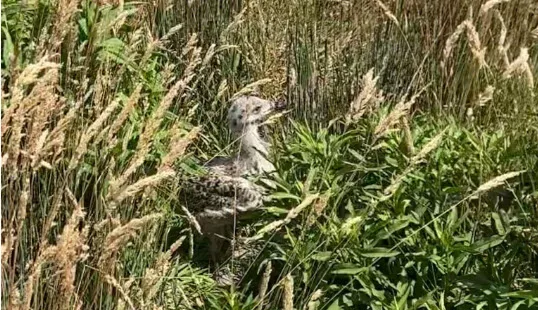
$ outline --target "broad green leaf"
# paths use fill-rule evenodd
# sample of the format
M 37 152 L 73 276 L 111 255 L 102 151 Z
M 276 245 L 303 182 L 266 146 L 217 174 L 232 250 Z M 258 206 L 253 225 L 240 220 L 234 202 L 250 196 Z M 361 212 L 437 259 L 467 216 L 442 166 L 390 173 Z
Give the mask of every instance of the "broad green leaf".
M 388 249 L 384 248 L 373 248 L 369 249 L 365 249 L 359 254 L 362 256 L 372 258 L 384 258 L 397 256 L 397 255 L 401 253 L 397 251 L 392 251 Z

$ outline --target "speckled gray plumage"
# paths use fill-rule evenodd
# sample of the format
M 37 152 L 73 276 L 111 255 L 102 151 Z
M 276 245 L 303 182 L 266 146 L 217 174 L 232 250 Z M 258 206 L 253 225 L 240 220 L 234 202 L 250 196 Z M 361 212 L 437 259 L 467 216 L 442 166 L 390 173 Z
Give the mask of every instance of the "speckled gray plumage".
M 269 144 L 261 139 L 258 128 L 268 116 L 272 112 L 278 107 L 276 103 L 252 96 L 243 96 L 234 101 L 228 112 L 228 124 L 232 134 L 238 138 L 240 149 L 238 153 L 230 157 L 219 157 L 212 160 L 206 165 L 207 173 L 201 176 L 187 178 L 182 180 L 180 196 L 184 204 L 200 224 L 202 232 L 210 237 L 212 255 L 215 256 L 219 250 L 217 234 L 228 238 L 227 229 L 244 213 L 260 209 L 266 196 L 264 189 L 251 181 L 249 177 L 273 171 L 274 167 L 267 158 Z

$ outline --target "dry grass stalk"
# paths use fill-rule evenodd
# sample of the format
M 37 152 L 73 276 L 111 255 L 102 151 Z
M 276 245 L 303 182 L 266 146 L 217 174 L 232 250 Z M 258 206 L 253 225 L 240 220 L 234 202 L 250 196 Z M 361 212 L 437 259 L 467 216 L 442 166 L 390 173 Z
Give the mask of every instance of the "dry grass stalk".
M 482 47 L 480 39 L 475 27 L 471 20 L 467 19 L 460 24 L 458 26 L 454 32 L 449 37 L 446 42 L 445 47 L 443 53 L 443 63 L 442 61 L 443 67 L 451 56 L 452 52 L 462 33 L 465 31 L 467 36 L 469 46 L 473 55 L 478 62 L 481 68 L 488 65 L 485 60 L 486 47 Z
M 454 48 L 461 35 L 466 28 L 466 24 L 465 23 L 466 21 L 462 22 L 464 23 L 459 24 L 454 32 L 450 35 L 445 44 L 445 47 L 443 51 L 443 63 L 446 63 L 451 56 L 452 55 L 452 51 Z
M 260 310 L 264 308 L 264 303 L 267 291 L 270 278 L 272 271 L 272 265 L 271 261 L 267 261 L 266 267 L 262 277 L 262 282 L 261 280 L 260 287 L 258 297 L 259 301 L 258 302 L 258 309 L 261 309 Z
M 446 130 L 447 129 L 445 129 L 429 141 L 415 156 L 411 158 L 411 165 L 415 165 L 423 161 L 428 154 L 432 151 L 434 150 L 441 144 L 443 136 Z
M 406 101 L 406 96 L 402 97 L 400 101 L 393 109 L 389 114 L 382 119 L 380 121 L 374 130 L 374 136 L 376 140 L 386 135 L 389 131 L 402 117 L 406 116 L 418 97 L 419 97 L 424 90 L 424 88 L 416 94 L 412 96 L 410 100 Z
M 507 33 L 508 31 L 504 21 L 504 19 L 500 12 L 498 10 L 494 10 L 496 18 L 500 21 L 499 22 L 501 27 L 501 31 L 497 47 L 497 51 L 500 53 L 504 63 L 505 67 L 508 67 L 510 62 L 509 63 L 508 52 L 508 47 L 505 42 L 506 42 Z
M 520 175 L 527 171 L 523 170 L 522 171 L 510 172 L 496 177 L 479 186 L 477 190 L 476 189 L 475 194 L 479 194 L 502 185 L 509 179 L 513 178 Z
M 179 157 L 183 155 L 185 151 L 190 144 L 198 135 L 200 131 L 200 127 L 194 127 L 190 132 L 183 136 L 182 131 L 178 128 L 174 133 L 171 139 L 170 144 L 170 150 L 164 158 L 159 168 L 159 172 L 160 171 L 171 168 L 174 163 Z
M 313 203 L 313 211 L 310 215 L 307 220 L 307 225 L 309 226 L 313 224 L 318 218 L 322 213 L 326 206 L 327 206 L 329 197 L 328 195 L 324 195 L 320 197 Z
M 399 27 L 400 27 L 400 24 L 398 20 L 395 15 L 391 12 L 385 4 L 379 0 L 376 0 L 376 5 L 381 8 L 381 9 L 386 16 L 391 20 Z
M 485 106 L 485 104 L 493 99 L 493 95 L 495 91 L 495 87 L 491 86 L 493 85 L 488 85 L 484 91 L 480 93 L 477 100 L 475 104 L 478 106 Z
M 126 292 L 121 284 L 112 276 L 107 274 L 104 278 L 105 278 L 105 281 L 117 289 L 120 294 L 122 298 L 129 306 L 131 310 L 136 310 L 136 307 L 135 307 L 133 302 Z
M 319 300 L 323 294 L 323 292 L 321 289 L 317 289 L 312 295 L 307 305 L 308 306 L 308 310 L 313 310 L 317 309 L 318 305 L 319 304 L 315 301 Z
M 534 80 L 533 76 L 532 71 L 528 62 L 529 58 L 528 48 L 521 48 L 519 56 L 512 62 L 508 66 L 503 73 L 503 78 L 509 78 L 515 73 L 522 73 L 526 75 L 529 86 L 532 88 L 534 84 Z
M 61 304 L 68 310 L 71 298 L 75 295 L 75 280 L 76 264 L 80 261 L 87 259 L 87 250 L 90 248 L 85 244 L 87 237 L 88 229 L 79 230 L 79 226 L 85 217 L 85 213 L 82 208 L 80 203 L 77 202 L 73 194 L 67 188 L 66 193 L 68 198 L 74 206 L 73 212 L 70 218 L 64 228 L 62 234 L 58 237 L 57 250 L 54 260 L 61 273 L 60 289 L 62 298 Z M 76 295 L 74 300 L 77 300 Z
M 144 178 L 138 181 L 122 190 L 115 196 L 114 196 L 110 207 L 113 208 L 124 200 L 130 197 L 134 196 L 142 190 L 149 187 L 152 187 L 158 184 L 162 181 L 171 177 L 175 175 L 175 172 L 171 169 L 163 169 L 163 171 L 159 172 L 154 175 Z
M 374 79 L 373 72 L 374 68 L 372 68 L 362 77 L 361 84 L 362 88 L 361 92 L 357 95 L 351 104 L 347 116 L 346 114 L 347 119 L 355 121 L 359 119 L 369 110 L 376 108 L 379 104 L 384 98 L 381 90 L 377 89 L 376 85 L 379 78 L 377 75 Z
M 407 156 L 412 156 L 415 152 L 412 133 L 409 124 L 408 116 L 403 116 L 400 121 L 404 134 L 404 145 Z
M 142 88 L 142 84 L 139 84 L 128 99 L 121 111 L 114 121 L 110 127 L 108 131 L 108 136 L 107 140 L 109 141 L 109 148 L 115 145 L 117 140 L 116 135 L 119 131 L 124 123 L 130 115 L 134 109 L 139 100 Z
M 287 224 L 291 222 L 295 218 L 307 207 L 312 204 L 315 200 L 319 198 L 319 194 L 311 194 L 306 197 L 303 200 L 298 206 L 290 210 L 287 215 L 283 220 L 279 220 L 271 223 L 265 226 L 258 231 L 256 235 L 252 237 L 247 239 L 247 242 L 254 241 L 259 239 L 263 237 L 266 233 L 274 231 Z
M 284 279 L 282 283 L 283 289 L 283 310 L 293 310 L 294 287 L 294 283 L 293 278 L 289 273 Z
M 75 14 L 80 1 L 66 0 L 60 0 L 57 4 L 57 9 L 52 36 L 50 37 L 53 45 L 53 49 L 59 47 L 67 33 L 73 29 L 69 24 L 72 18 Z
M 121 221 L 117 218 L 113 218 L 111 217 L 102 220 L 94 225 L 94 230 L 98 232 L 102 231 L 106 226 L 109 226 L 113 229 L 121 225 Z
M 105 240 L 99 261 L 99 265 L 107 271 L 112 271 L 114 267 L 113 262 L 113 258 L 118 251 L 130 240 L 135 237 L 138 231 L 148 224 L 162 217 L 161 213 L 155 213 L 139 218 L 133 219 L 123 226 L 118 227 L 113 230 L 106 236 Z
M 495 6 L 502 3 L 507 3 L 511 1 L 509 0 L 490 0 L 485 3 L 481 5 L 479 14 L 480 16 L 484 16 L 487 12 Z
M 241 96 L 255 92 L 260 87 L 258 86 L 264 85 L 271 82 L 273 80 L 269 78 L 265 78 L 256 81 L 245 86 L 237 92 L 234 94 L 230 100 L 233 100 Z
M 69 170 L 74 169 L 79 163 L 83 155 L 87 152 L 88 144 L 91 140 L 102 128 L 104 123 L 116 109 L 119 105 L 119 100 L 115 100 L 110 104 L 105 109 L 89 127 L 82 135 L 79 142 L 74 154 L 70 162 L 69 166 Z
M 201 228 L 201 226 L 197 220 L 190 212 L 185 206 L 181 206 L 182 211 L 184 212 L 191 225 L 193 226 L 200 235 L 203 235 Z
M 144 162 L 146 157 L 150 150 L 152 140 L 155 133 L 159 127 L 166 111 L 167 111 L 176 96 L 184 91 L 187 86 L 187 84 L 192 78 L 191 74 L 189 76 L 179 81 L 172 87 L 161 101 L 160 105 L 147 123 L 140 137 L 134 157 L 131 159 L 129 167 L 117 178 L 111 181 L 109 193 L 106 199 L 110 201 L 116 195 L 118 190 L 124 185 L 131 176 Z

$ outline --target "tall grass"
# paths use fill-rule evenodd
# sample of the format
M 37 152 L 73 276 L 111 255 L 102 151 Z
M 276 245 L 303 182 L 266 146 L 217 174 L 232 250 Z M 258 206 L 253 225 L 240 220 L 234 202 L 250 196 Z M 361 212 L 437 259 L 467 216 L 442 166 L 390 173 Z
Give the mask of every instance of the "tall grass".
M 532 309 L 538 303 L 538 225 L 537 219 L 538 109 L 536 102 L 538 63 L 538 8 L 533 1 L 321 1 L 317 0 L 144 2 L 104 1 L 4 1 L 2 9 L 2 302 L 8 309 L 213 309 L 335 309 L 470 308 Z M 272 178 L 271 199 L 261 215 L 240 222 L 233 259 L 225 265 L 235 272 L 236 285 L 221 288 L 198 258 L 204 255 L 188 212 L 176 195 L 180 182 L 174 175 L 191 173 L 213 156 L 234 150 L 223 122 L 229 98 L 256 91 L 269 98 L 287 96 L 292 116 L 275 124 L 271 136 L 277 172 Z

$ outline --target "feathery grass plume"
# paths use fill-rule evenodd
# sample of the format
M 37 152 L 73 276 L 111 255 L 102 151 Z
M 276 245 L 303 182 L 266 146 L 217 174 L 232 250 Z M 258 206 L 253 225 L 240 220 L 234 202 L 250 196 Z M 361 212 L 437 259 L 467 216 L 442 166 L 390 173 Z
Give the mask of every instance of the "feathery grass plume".
M 74 209 L 70 218 L 64 227 L 62 234 L 58 237 L 58 241 L 56 247 L 56 253 L 54 257 L 54 261 L 60 272 L 61 278 L 60 282 L 61 302 L 65 309 L 69 309 L 71 297 L 75 296 L 75 300 L 78 300 L 75 291 L 75 276 L 77 263 L 86 259 L 86 254 L 89 248 L 86 244 L 88 229 L 79 230 L 79 226 L 84 220 L 85 214 L 80 203 L 77 202 L 76 199 L 69 189 L 66 189 L 66 194 L 70 202 L 74 205 Z
M 323 294 L 323 290 L 319 289 L 312 294 L 309 301 L 307 305 L 308 309 L 309 310 L 313 310 L 317 309 L 318 305 L 317 300 L 319 300 Z
M 233 20 L 221 33 L 219 38 L 221 43 L 226 42 L 227 37 L 231 31 L 232 32 L 237 26 L 244 22 L 246 13 L 248 9 L 257 4 L 257 1 L 249 1 L 242 9 L 239 13 L 235 15 Z
M 398 190 L 406 176 L 413 170 L 413 165 L 409 165 L 401 174 L 398 175 L 392 180 L 390 185 L 384 189 L 383 193 L 386 195 L 383 199 L 387 199 L 391 196 Z
M 110 217 L 105 219 L 104 219 L 97 223 L 93 225 L 94 230 L 98 232 L 102 231 L 105 227 L 109 226 L 112 230 L 113 229 L 121 225 L 121 221 L 117 218 L 114 218 Z
M 493 85 L 488 85 L 483 92 L 480 93 L 475 103 L 475 105 L 480 106 L 485 106 L 485 104 L 493 99 L 493 95 L 495 91 L 495 87 L 491 86 Z
M 313 204 L 312 212 L 308 218 L 307 221 L 307 225 L 310 226 L 315 223 L 315 222 L 322 213 L 328 203 L 329 195 L 325 194 L 325 195 L 320 196 Z
M 319 194 L 311 194 L 307 195 L 299 205 L 289 211 L 286 217 L 282 220 L 275 221 L 265 226 L 258 231 L 256 235 L 245 240 L 248 242 L 257 240 L 263 237 L 266 233 L 274 231 L 280 228 L 280 227 L 289 223 L 295 218 L 307 207 L 312 204 L 315 200 L 319 198 Z
M 294 285 L 293 276 L 292 278 L 291 273 L 287 274 L 282 283 L 283 289 L 283 297 L 282 302 L 283 310 L 293 310 L 294 287 Z
M 510 63 L 508 56 L 508 47 L 505 43 L 508 31 L 503 17 L 500 12 L 501 11 L 495 10 L 494 10 L 496 18 L 497 18 L 500 24 L 501 30 L 497 47 L 497 51 L 500 53 L 504 63 L 505 67 L 508 67 Z
M 400 101 L 396 105 L 390 113 L 382 119 L 380 120 L 378 124 L 374 130 L 374 136 L 376 140 L 382 137 L 387 134 L 392 127 L 404 116 L 406 116 L 418 97 L 419 97 L 425 89 L 424 88 L 410 98 L 410 100 L 406 101 L 407 95 L 404 95 Z
M 43 265 L 53 257 L 57 254 L 57 246 L 47 246 L 38 256 L 34 261 L 29 269 L 30 271 L 29 275 L 24 285 L 24 292 L 23 309 L 28 310 L 32 309 L 31 306 L 32 297 L 33 297 L 35 283 L 39 283 L 40 278 Z
M 475 195 L 482 193 L 502 185 L 509 179 L 513 178 L 520 175 L 525 172 L 526 172 L 526 170 L 522 170 L 520 171 L 510 172 L 496 177 L 479 186 L 477 190 L 475 191 Z
M 99 265 L 107 271 L 112 271 L 114 268 L 114 256 L 127 242 L 136 236 L 137 232 L 147 225 L 162 217 L 162 213 L 155 213 L 139 218 L 133 219 L 123 226 L 118 227 L 113 230 L 106 236 L 99 260 Z
M 350 105 L 348 112 L 346 117 L 348 121 L 355 121 L 359 119 L 369 110 L 378 106 L 378 105 L 384 98 L 381 90 L 378 90 L 376 85 L 379 78 L 379 76 L 374 77 L 373 72 L 374 68 L 372 68 L 361 78 L 361 85 L 362 89 Z
M 264 308 L 264 304 L 270 278 L 272 271 L 272 264 L 270 260 L 269 260 L 266 265 L 265 271 L 264 271 L 260 285 L 258 297 L 258 309 L 261 309 L 260 310 Z
M 175 175 L 175 172 L 171 169 L 164 169 L 154 175 L 139 180 L 133 184 L 128 186 L 124 189 L 118 192 L 112 199 L 110 206 L 112 209 L 126 199 L 134 196 L 142 190 L 149 187 L 152 187 L 158 184 L 162 181 Z
M 399 27 L 400 27 L 400 24 L 398 20 L 395 15 L 391 12 L 385 4 L 379 0 L 376 0 L 376 3 L 378 7 L 380 7 L 384 14 L 391 20 Z
M 44 75 L 39 80 L 37 84 L 32 91 L 32 93 L 35 91 L 37 97 L 34 99 L 39 101 L 39 103 L 33 110 L 30 123 L 31 125 L 28 133 L 26 149 L 31 155 L 35 155 L 39 140 L 48 122 L 48 118 L 53 115 L 61 103 L 59 100 L 59 96 L 56 95 L 56 86 L 59 74 L 58 67 L 46 71 Z
M 272 79 L 268 78 L 263 78 L 252 83 L 248 84 L 234 94 L 230 100 L 233 100 L 239 97 L 244 95 L 253 93 L 259 86 L 264 85 L 272 81 Z
M 73 29 L 69 25 L 71 19 L 75 14 L 80 1 L 68 0 L 59 0 L 56 7 L 57 7 L 56 16 L 54 20 L 54 26 L 51 38 L 52 39 L 53 49 L 57 48 L 62 43 L 63 39 L 68 32 Z
M 450 35 L 445 44 L 445 47 L 443 51 L 443 61 L 442 63 L 444 67 L 444 65 L 452 55 L 452 51 L 454 48 L 461 35 L 466 28 L 466 22 L 470 22 L 468 21 L 464 21 L 458 25 L 455 31 Z
M 183 155 L 185 151 L 190 144 L 198 135 L 200 131 L 200 127 L 195 127 L 184 136 L 181 129 L 177 128 L 172 136 L 170 143 L 170 150 L 163 159 L 161 164 L 158 170 L 161 171 L 170 168 L 179 157 Z
M 31 165 L 32 169 L 35 170 L 41 166 L 37 165 L 41 162 L 41 156 L 44 154 L 41 154 L 41 150 L 43 149 L 45 142 L 47 139 L 49 134 L 49 130 L 45 129 L 41 134 L 39 138 L 38 138 L 33 151 Z
M 409 124 L 408 116 L 403 116 L 400 121 L 400 123 L 403 129 L 404 135 L 404 141 L 405 151 L 407 155 L 408 156 L 412 156 L 415 152 L 412 133 Z
M 467 37 L 471 51 L 476 60 L 478 61 L 480 68 L 487 67 L 487 64 L 485 58 L 487 47 L 483 47 L 480 40 L 479 35 L 474 25 L 470 20 L 464 21 L 466 27 L 466 31 Z
M 137 308 L 135 307 L 133 302 L 123 287 L 117 280 L 117 279 L 112 276 L 108 274 L 104 276 L 105 281 L 117 289 L 120 294 L 122 299 L 128 304 L 131 310 L 136 310 Z
M 497 5 L 501 3 L 507 3 L 511 1 L 509 0 L 490 0 L 480 6 L 479 16 L 483 16 L 492 8 Z
M 113 100 L 113 102 L 107 106 L 97 118 L 82 135 L 79 142 L 74 154 L 70 162 L 68 170 L 73 170 L 79 163 L 83 155 L 87 152 L 88 144 L 91 140 L 102 128 L 105 122 L 116 109 L 119 105 L 119 100 Z
M 194 217 L 186 207 L 182 205 L 181 208 L 182 210 L 185 214 L 190 223 L 196 230 L 200 235 L 203 235 L 201 228 L 201 226 L 197 220 L 196 217 Z
M 503 73 L 503 78 L 509 78 L 515 73 L 524 73 L 526 76 L 530 88 L 532 88 L 534 84 L 534 80 L 530 66 L 528 62 L 529 58 L 528 48 L 521 48 L 519 56 L 512 62 L 508 66 Z
M 134 109 L 139 100 L 142 88 L 142 84 L 138 84 L 135 89 L 132 93 L 123 107 L 121 111 L 114 121 L 110 127 L 108 131 L 108 136 L 107 140 L 109 141 L 109 148 L 115 145 L 117 140 L 116 135 L 124 123 L 130 115 Z
M 445 129 L 442 131 L 433 138 L 425 145 L 423 147 L 416 155 L 411 158 L 411 164 L 414 165 L 418 164 L 418 163 L 422 162 L 429 153 L 434 150 L 441 144 L 444 134 L 447 129 Z
M 150 118 L 145 127 L 140 137 L 134 157 L 130 161 L 130 165 L 119 177 L 111 181 L 110 185 L 110 189 L 106 199 L 111 201 L 113 196 L 117 195 L 117 191 L 124 185 L 131 176 L 144 162 L 146 157 L 150 150 L 152 140 L 155 133 L 160 125 L 165 113 L 168 109 L 178 94 L 182 94 L 186 87 L 188 82 L 192 79 L 192 75 L 189 75 L 175 84 L 168 92 L 162 100 L 157 109 Z

